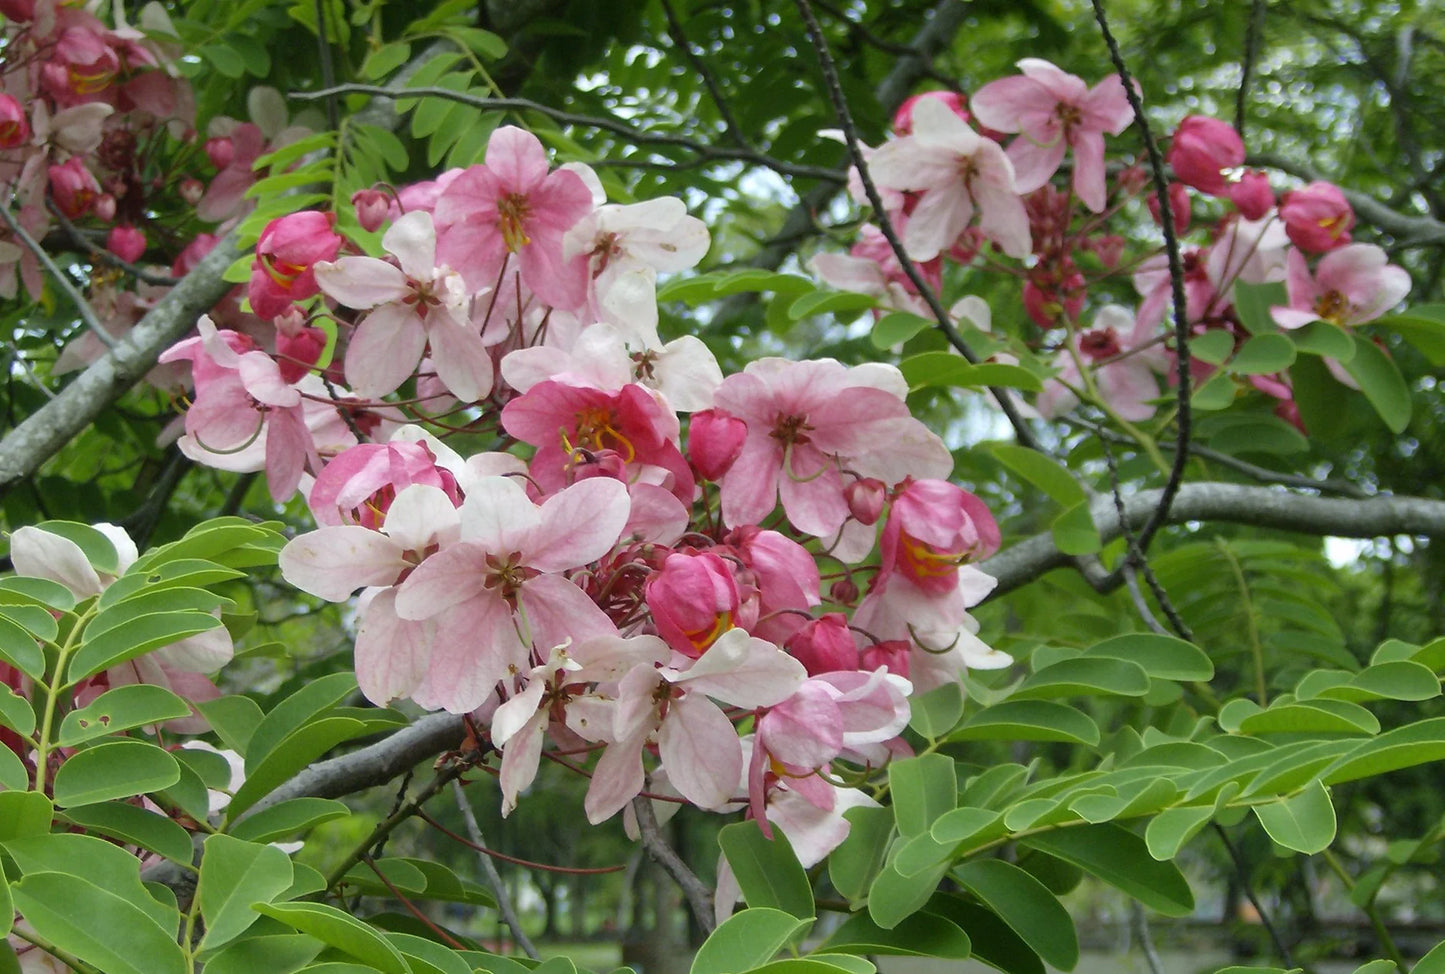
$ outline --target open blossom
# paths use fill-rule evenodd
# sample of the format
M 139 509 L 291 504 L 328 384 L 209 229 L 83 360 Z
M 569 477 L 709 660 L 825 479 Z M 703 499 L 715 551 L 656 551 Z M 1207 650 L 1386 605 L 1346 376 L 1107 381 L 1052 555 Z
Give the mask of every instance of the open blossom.
M 883 574 L 897 573 L 906 577 L 923 591 L 945 595 L 956 588 L 959 565 L 984 559 L 997 550 L 1001 537 L 997 524 L 987 507 L 978 497 L 944 480 L 907 481 L 896 493 L 883 529 L 881 545 L 881 570 Z
M 903 243 L 911 258 L 928 261 L 952 246 L 978 211 L 980 231 L 1010 256 L 1023 259 L 1033 248 L 1027 214 L 1016 187 L 1014 167 L 1000 145 L 979 135 L 938 99 L 927 99 L 916 104 L 913 113 L 913 135 L 893 140 L 875 150 L 868 164 L 880 187 L 922 194 L 903 231 Z
M 505 263 L 512 260 L 524 283 L 544 302 L 567 309 L 577 308 L 586 298 L 587 257 L 580 253 L 568 259 L 563 252 L 563 235 L 593 208 L 592 191 L 576 172 L 565 169 L 549 171 L 546 153 L 536 136 L 512 125 L 496 129 L 489 140 L 484 163 L 469 167 L 454 178 L 437 199 L 435 212 L 441 258 L 462 273 L 471 288 L 493 286 Z
M 320 525 L 357 524 L 375 530 L 382 526 L 392 503 L 402 490 L 416 483 L 439 488 L 456 506 L 461 502 L 457 481 L 452 471 L 441 466 L 427 443 L 396 439 L 388 443 L 361 443 L 332 458 L 317 476 L 308 499 L 314 517 Z
M 1373 320 L 1388 311 L 1408 294 L 1411 282 L 1407 270 L 1390 264 L 1382 248 L 1368 244 L 1352 244 L 1324 255 L 1312 277 L 1303 253 L 1297 250 L 1289 251 L 1287 283 L 1290 305 L 1271 308 L 1274 319 L 1282 327 L 1293 330 L 1319 319 L 1343 328 Z
M 1017 191 L 1023 195 L 1044 186 L 1058 169 L 1068 148 L 1074 150 L 1073 188 L 1080 199 L 1093 213 L 1103 212 L 1106 200 L 1103 134 L 1118 135 L 1132 122 L 1133 113 L 1120 78 L 1115 74 L 1089 88 L 1083 80 L 1042 59 L 1026 58 L 1017 63 L 1023 75 L 996 80 L 977 90 L 970 101 L 979 123 L 1000 131 L 1021 133 L 1008 147 L 1008 155 L 1013 164 Z
M 1072 348 L 1061 350 L 1055 361 L 1058 375 L 1047 382 L 1036 403 L 1039 413 L 1048 418 L 1056 417 L 1077 405 L 1078 398 L 1073 389 L 1081 387 L 1080 365 L 1091 370 L 1100 395 L 1112 409 L 1125 419 L 1139 421 L 1151 417 L 1156 411 L 1153 401 L 1159 394 L 1157 375 L 1165 371 L 1168 364 L 1164 347 L 1155 342 L 1156 323 L 1136 318 L 1125 307 L 1108 305 L 1099 310 L 1091 329 L 1069 335 L 1066 340 Z
M 256 245 L 256 256 L 249 283 L 248 292 L 253 311 L 262 318 L 272 318 L 283 313 L 292 303 L 314 296 L 319 290 L 314 271 L 316 263 L 334 259 L 343 241 L 332 230 L 332 216 L 328 214 L 307 210 L 273 219 L 261 233 Z
M 316 284 L 329 296 L 348 307 L 371 310 L 356 327 L 347 350 L 345 368 L 348 383 L 357 394 L 373 398 L 392 392 L 413 374 L 430 344 L 433 362 L 442 384 L 462 402 L 473 402 L 486 396 L 492 388 L 494 367 L 479 329 L 472 324 L 469 312 L 469 295 L 460 275 L 447 266 L 436 265 L 436 237 L 431 214 L 420 212 L 403 215 L 388 229 L 381 242 L 397 263 L 361 256 L 345 256 L 336 261 L 322 260 L 314 268 Z

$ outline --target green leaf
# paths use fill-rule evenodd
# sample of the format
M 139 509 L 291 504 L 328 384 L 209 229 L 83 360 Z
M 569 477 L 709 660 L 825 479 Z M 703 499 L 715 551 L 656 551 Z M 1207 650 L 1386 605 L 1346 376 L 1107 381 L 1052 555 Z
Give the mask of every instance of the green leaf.
M 7 604 L 0 600 L 0 615 L 5 617 L 18 624 L 39 640 L 53 643 L 59 634 L 59 623 L 48 606 L 32 604 Z M 13 598 L 20 599 L 25 597 L 14 594 Z
M 966 888 L 1005 922 L 1047 963 L 1060 970 L 1069 971 L 1077 964 L 1079 953 L 1078 940 L 1071 917 L 1054 895 L 1037 879 L 1017 866 L 999 859 L 985 859 L 961 864 L 954 868 L 952 875 Z
M 1274 733 L 1376 734 L 1379 730 L 1379 720 L 1369 711 L 1359 705 L 1339 700 L 1317 699 L 1309 701 L 1280 701 L 1261 712 L 1245 718 L 1239 724 L 1239 733 L 1255 735 Z
M 1389 429 L 1396 434 L 1402 433 L 1409 424 L 1412 408 L 1412 401 L 1409 388 L 1392 359 L 1369 339 L 1357 334 L 1354 338 L 1356 352 L 1353 358 L 1342 365 Z
M 84 877 L 106 890 L 127 900 L 163 929 L 175 931 L 179 923 L 179 914 L 174 905 L 159 902 L 139 878 L 139 859 L 119 846 L 96 837 L 77 833 L 46 833 L 10 840 L 6 844 L 6 850 L 23 874 L 60 873 Z
M 1353 702 L 1367 700 L 1386 699 L 1411 701 L 1431 699 L 1441 694 L 1441 681 L 1429 667 L 1412 660 L 1398 660 L 1371 665 L 1357 674 L 1346 684 L 1323 689 L 1318 696 Z
M 151 917 L 127 899 L 99 887 L 76 875 L 45 872 L 30 874 L 13 887 L 14 905 L 36 933 L 61 949 L 110 974 L 186 974 L 187 960 L 176 940 L 176 929 L 163 930 Z
M 951 921 L 937 915 L 915 914 L 905 918 L 890 930 L 876 925 L 866 914 L 857 914 L 850 917 L 818 947 L 818 951 L 867 955 L 889 955 L 931 957 L 962 961 L 972 955 L 972 945 L 968 934 Z
M 1056 701 L 1040 700 L 1007 700 L 984 709 L 965 719 L 963 725 L 949 736 L 949 741 L 980 740 L 1013 740 L 1058 741 L 1095 746 L 1101 741 L 1098 727 L 1089 717 L 1078 710 Z
M 980 836 L 985 836 L 984 841 L 988 838 L 1003 834 L 1008 830 L 1003 824 L 1003 814 L 996 810 L 968 806 L 956 808 L 935 820 L 930 830 L 932 837 L 940 843 L 955 845 L 977 841 Z
M 203 612 L 188 610 L 157 613 L 132 619 L 83 642 L 70 661 L 67 672 L 67 680 L 73 684 L 111 667 L 190 636 L 222 627 L 221 619 Z
M 9 791 L 23 791 L 30 786 L 30 776 L 28 770 L 11 748 L 0 748 L 0 792 Z
M 972 901 L 955 894 L 940 893 L 930 900 L 925 911 L 926 916 L 946 919 L 965 931 L 972 941 L 974 958 L 1009 974 L 1045 974 L 1045 966 L 1036 953 L 1005 923 L 992 911 Z
M 98 744 L 79 751 L 66 760 L 55 773 L 53 790 L 56 804 L 61 807 L 85 805 L 158 791 L 176 784 L 182 775 L 173 755 L 156 745 L 137 740 L 122 739 Z
M 1179 806 L 1162 811 L 1150 821 L 1146 829 L 1145 838 L 1149 853 L 1155 860 L 1166 861 L 1173 860 L 1185 843 L 1196 834 L 1210 821 L 1214 813 L 1213 805 Z
M 1411 974 L 1445 974 L 1445 941 L 1434 947 L 1418 961 L 1414 965 L 1411 970 Z
M 773 829 L 773 839 L 765 838 L 756 821 L 743 821 L 724 827 L 719 834 L 719 843 L 736 877 L 748 907 L 768 907 L 783 911 L 801 919 L 815 917 L 815 911 L 811 885 L 790 844 L 781 830 Z
M 922 332 L 936 327 L 935 321 L 907 312 L 892 312 L 886 314 L 875 322 L 870 337 L 872 344 L 880 350 L 885 350 L 909 340 Z
M 37 524 L 36 528 L 69 540 L 79 547 L 87 560 L 97 572 L 115 576 L 121 573 L 119 557 L 113 544 L 107 535 L 89 524 L 65 520 L 49 520 Z
M 0 579 L 0 603 L 11 604 L 18 599 L 36 602 L 61 611 L 68 611 L 74 608 L 77 603 L 75 595 L 66 587 L 49 579 L 21 576 L 14 576 Z
M 927 833 L 935 820 L 955 808 L 957 801 L 957 782 L 955 761 L 951 758 L 938 752 L 892 762 L 888 767 L 889 788 L 899 833 L 906 838 Z
M 1195 409 L 1205 411 L 1216 411 L 1225 409 L 1232 405 L 1238 390 L 1235 380 L 1227 370 L 1221 370 L 1197 387 L 1191 395 L 1191 406 Z
M 1348 362 L 1355 355 L 1355 345 L 1350 334 L 1340 327 L 1327 322 L 1316 321 L 1299 328 L 1283 332 L 1299 351 L 1318 356 L 1332 358 L 1342 362 Z
M 962 690 L 958 682 L 948 682 L 921 694 L 915 694 L 909 698 L 911 713 L 909 727 L 929 740 L 935 740 L 945 735 L 955 727 L 962 715 L 964 706 Z
M 1011 692 L 1010 699 L 1040 699 L 1073 696 L 1104 695 L 1141 696 L 1148 692 L 1150 684 L 1149 677 L 1139 665 L 1125 660 L 1100 657 L 1077 657 L 1056 662 L 1042 668 L 1027 678 Z
M 215 68 L 217 72 L 228 78 L 235 79 L 245 74 L 245 61 L 239 53 L 224 43 L 217 42 L 200 47 L 196 52 L 203 62 Z
M 87 706 L 66 715 L 61 725 L 58 741 L 62 746 L 71 747 L 94 738 L 146 725 L 191 716 L 191 710 L 187 703 L 171 691 L 159 686 L 147 684 L 134 684 L 116 687 L 103 693 Z
M 894 830 L 894 818 L 891 808 L 881 807 L 856 806 L 844 812 L 844 818 L 851 824 L 846 839 L 827 857 L 829 876 L 836 890 L 853 904 L 859 901 L 883 866 Z
M 788 318 L 796 320 L 816 315 L 843 312 L 854 312 L 875 307 L 878 300 L 875 296 L 854 292 L 815 291 L 795 298 L 788 308 Z
M 348 816 L 351 810 L 340 801 L 311 797 L 302 797 L 281 802 L 260 811 L 238 822 L 231 830 L 233 837 L 253 842 L 269 842 L 287 838 L 324 822 Z
M 1422 353 L 1432 366 L 1445 365 L 1445 305 L 1429 304 L 1414 306 L 1401 315 L 1389 315 L 1376 319 L 1372 324 L 1395 332 Z
M 893 862 L 886 865 L 870 885 L 868 893 L 868 914 L 874 923 L 885 929 L 894 929 L 905 919 L 920 910 L 933 896 L 939 883 L 948 871 L 950 860 L 945 858 L 933 867 L 911 875 L 904 875 Z M 928 838 L 920 835 L 915 841 Z
M 1087 501 L 1081 501 L 1062 512 L 1051 524 L 1051 531 L 1056 544 L 1060 551 L 1069 555 L 1081 555 L 1095 553 L 1101 549 L 1102 543 L 1093 520 Z
M 350 718 L 325 718 L 302 727 L 287 737 L 254 769 L 248 768 L 246 780 L 236 792 L 227 810 L 228 818 L 231 822 L 259 799 L 340 743 L 367 732 L 367 724 Z
M 0 661 L 4 661 L 37 682 L 43 681 L 45 677 L 46 663 L 44 652 L 33 635 L 19 624 L 0 614 Z
M 65 819 L 82 828 L 150 850 L 187 867 L 192 866 L 193 852 L 190 834 L 170 818 L 128 803 L 116 801 L 70 808 L 64 812 Z
M 1072 507 L 1086 500 L 1085 492 L 1068 470 L 1047 456 L 1037 451 L 1011 444 L 995 443 L 988 447 L 989 452 L 1003 465 L 1065 507 Z
M 403 41 L 389 43 L 370 52 L 363 62 L 360 70 L 363 78 L 373 81 L 382 78 L 409 60 L 411 47 L 409 43 Z
M 1207 681 L 1213 678 L 1214 668 L 1210 658 L 1198 647 L 1189 642 L 1168 636 L 1143 633 L 1116 636 L 1089 647 L 1083 654 L 1087 657 L 1101 657 L 1131 661 L 1140 666 L 1153 678 L 1183 681 Z
M 239 936 L 260 917 L 251 906 L 256 903 L 269 903 L 289 888 L 293 880 L 293 870 L 288 856 L 277 847 L 244 841 L 227 835 L 212 835 L 205 840 L 197 895 L 207 930 L 200 949 L 215 948 Z
M 1208 331 L 1201 335 L 1191 337 L 1189 344 L 1189 352 L 1191 357 L 1212 365 L 1223 365 L 1234 351 L 1235 339 L 1232 333 L 1222 328 Z
M 1288 338 L 1280 334 L 1258 334 L 1244 342 L 1229 363 L 1229 370 L 1238 374 L 1268 374 L 1283 371 L 1292 364 L 1296 356 L 1295 346 Z
M 392 931 L 386 934 L 388 940 L 401 951 L 408 962 L 412 974 L 473 974 L 472 968 L 457 952 L 439 943 L 422 937 L 401 932 Z
M 254 906 L 256 911 L 319 939 L 346 954 L 372 966 L 383 974 L 409 974 L 409 969 L 400 952 L 376 930 L 345 912 L 334 907 L 317 903 L 261 903 Z
M 477 28 L 465 27 L 453 27 L 448 29 L 447 35 L 457 39 L 470 50 L 485 58 L 498 60 L 506 56 L 508 49 L 506 42 L 499 36 L 489 31 Z
M 275 706 L 254 729 L 248 740 L 246 767 L 248 775 L 264 761 L 283 740 L 300 728 L 321 716 L 357 691 L 355 676 L 350 671 L 328 675 L 308 683 Z
M 750 907 L 731 916 L 716 928 L 699 949 L 692 963 L 689 974 L 741 974 L 767 963 L 787 944 L 812 925 L 811 919 L 801 919 L 785 912 L 764 907 Z
M 1233 297 L 1236 312 L 1243 327 L 1252 334 L 1257 335 L 1272 333 L 1279 330 L 1269 309 L 1275 306 L 1289 306 L 1288 292 L 1283 282 L 1256 284 L 1237 281 L 1233 289 Z
M 206 974 L 254 974 L 263 970 L 267 974 L 293 974 L 301 969 L 323 950 L 325 945 L 315 938 L 302 934 L 282 934 L 247 938 L 231 943 L 207 959 L 204 968 Z
M 7 686 L 0 684 L 0 726 L 7 727 L 23 737 L 29 736 L 34 730 L 36 721 L 33 709 L 29 701 L 17 694 Z
M 48 834 L 54 815 L 53 804 L 45 795 L 24 790 L 23 786 L 18 790 L 0 791 L 0 843 L 22 837 Z
M 930 387 L 959 387 L 980 389 L 988 387 L 1010 387 L 1036 392 L 1042 389 L 1041 379 L 1033 373 L 1019 366 L 1002 363 L 971 363 L 956 353 L 943 351 L 929 351 L 912 356 L 900 362 L 900 368 L 911 389 Z
M 1354 750 L 1344 755 L 1322 773 L 1321 780 L 1327 784 L 1335 784 L 1367 777 L 1375 777 L 1392 771 L 1445 759 L 1445 717 L 1424 720 L 1391 730 L 1361 744 Z
M 197 704 L 197 708 L 220 738 L 225 746 L 235 751 L 244 758 L 248 753 L 250 740 L 256 728 L 261 722 L 264 716 L 259 706 L 248 697 L 236 695 L 223 697 Z
M 1314 780 L 1300 793 L 1278 802 L 1254 806 L 1253 810 L 1265 830 L 1276 843 L 1286 848 L 1309 855 L 1321 852 L 1332 843 L 1336 830 L 1336 816 L 1327 790 L 1319 780 Z
M 1059 829 L 1019 839 L 1023 844 L 1072 863 L 1095 877 L 1133 897 L 1152 909 L 1169 916 L 1187 916 L 1193 911 L 1194 903 L 1187 881 L 1172 862 L 1158 862 L 1150 856 L 1144 839 L 1116 822 Z

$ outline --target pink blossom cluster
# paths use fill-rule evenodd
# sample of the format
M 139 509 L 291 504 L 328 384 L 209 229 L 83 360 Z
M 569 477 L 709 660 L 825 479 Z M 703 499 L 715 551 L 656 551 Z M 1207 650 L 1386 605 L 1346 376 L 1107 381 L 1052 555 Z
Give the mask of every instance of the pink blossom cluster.
M 1111 183 L 1104 137 L 1120 135 L 1134 120 L 1126 91 L 1115 75 L 1091 85 L 1043 60 L 1019 61 L 1022 74 L 985 84 L 967 100 L 955 92 L 929 92 L 909 100 L 894 118 L 894 137 L 865 153 L 867 166 L 904 248 L 925 282 L 939 292 L 953 265 L 1010 274 L 1022 280 L 1021 307 L 1033 326 L 1025 346 L 1052 359 L 1052 375 L 1034 405 L 1043 417 L 1060 416 L 1085 397 L 1126 421 L 1153 417 L 1174 369 L 1170 276 L 1163 250 L 1125 258 L 1125 238 L 1109 225 L 1148 184 L 1145 170 L 1136 164 L 1119 165 Z M 1317 320 L 1348 329 L 1385 314 L 1408 293 L 1409 276 L 1374 245 L 1350 243 L 1355 214 L 1341 189 L 1322 181 L 1276 194 L 1263 170 L 1246 168 L 1245 143 L 1230 125 L 1212 118 L 1190 115 L 1169 137 L 1166 160 L 1174 177 L 1168 195 L 1176 235 L 1190 234 L 1195 200 L 1214 197 L 1226 206 L 1214 223 L 1200 225 L 1202 241 L 1182 240 L 1188 325 L 1195 334 L 1225 329 L 1239 346 L 1250 337 L 1233 305 L 1235 283 L 1283 282 L 1289 303 L 1272 309 L 1277 326 L 1290 330 Z M 932 316 L 879 229 L 865 224 L 849 255 L 821 254 L 812 261 L 816 273 L 837 287 L 876 295 L 884 307 Z M 1277 412 L 1298 424 L 1287 373 L 1248 377 L 1257 390 L 1279 400 Z M 1206 379 L 1219 367 L 1196 359 L 1190 365 L 1196 379 Z M 1111 279 L 1131 275 L 1134 306 Z M 856 171 L 849 185 L 859 203 L 868 203 Z M 1326 360 L 1338 379 L 1353 384 L 1337 362 Z M 1162 209 L 1152 194 L 1146 201 L 1156 222 Z M 1055 179 L 1067 158 L 1073 161 L 1066 181 Z
M 644 794 L 713 810 L 740 807 L 786 831 L 805 861 L 816 862 L 846 835 L 845 809 L 872 799 L 840 781 L 841 764 L 875 770 L 901 752 L 911 694 L 958 680 L 968 667 L 1006 666 L 1011 660 L 982 643 L 969 611 L 994 584 L 972 564 L 998 548 L 999 529 L 982 501 L 947 480 L 953 459 L 941 439 L 908 413 L 904 376 L 892 365 L 762 359 L 725 378 L 706 344 L 690 336 L 664 343 L 657 332 L 656 277 L 695 265 L 710 245 L 707 230 L 676 198 L 612 205 L 586 166 L 550 167 L 540 141 L 519 128 L 495 131 L 481 163 L 390 194 L 357 193 L 358 223 L 383 231 L 377 254 L 340 235 L 330 214 L 303 212 L 275 220 L 259 238 L 247 295 L 252 313 L 272 319 L 274 343 L 202 319 L 199 335 L 169 349 L 162 361 L 190 367 L 192 392 L 180 448 L 199 461 L 232 470 L 263 470 L 277 501 L 303 491 L 319 527 L 292 540 L 281 553 L 282 574 L 304 592 L 339 603 L 359 592 L 355 660 L 361 690 L 378 705 L 404 697 L 425 708 L 469 714 L 502 755 L 499 772 L 505 811 L 532 782 L 542 756 L 591 769 L 585 812 L 601 822 Z M 457 442 L 494 447 L 466 455 Z

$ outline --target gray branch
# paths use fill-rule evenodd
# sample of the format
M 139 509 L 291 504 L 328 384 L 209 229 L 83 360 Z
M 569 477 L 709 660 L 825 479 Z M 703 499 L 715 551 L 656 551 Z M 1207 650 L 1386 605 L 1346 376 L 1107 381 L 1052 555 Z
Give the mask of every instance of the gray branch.
M 1168 522 L 1176 524 L 1194 521 L 1219 521 L 1325 536 L 1368 538 L 1403 535 L 1445 538 L 1445 501 L 1405 496 L 1379 496 L 1366 499 L 1327 498 L 1298 494 L 1285 489 L 1205 482 L 1183 485 L 1169 511 Z M 1069 565 L 1073 559 L 1058 550 L 1051 534 L 1045 533 L 1007 547 L 978 566 L 999 580 L 993 598 L 1023 586 L 1047 571 Z M 1158 506 L 1160 490 L 1136 492 L 1124 501 L 1125 518 L 1133 529 L 1142 526 Z M 1101 497 L 1091 507 L 1091 515 L 1105 544 L 1122 534 L 1120 519 L 1109 497 Z
M 1340 186 L 1341 191 L 1360 219 L 1396 237 L 1400 247 L 1420 247 L 1445 244 L 1445 223 L 1428 216 L 1411 215 L 1399 212 L 1367 194 Z M 1257 153 L 1249 156 L 1246 161 L 1249 165 L 1275 169 L 1301 179 L 1314 181 L 1326 178 L 1309 166 L 1271 154 Z

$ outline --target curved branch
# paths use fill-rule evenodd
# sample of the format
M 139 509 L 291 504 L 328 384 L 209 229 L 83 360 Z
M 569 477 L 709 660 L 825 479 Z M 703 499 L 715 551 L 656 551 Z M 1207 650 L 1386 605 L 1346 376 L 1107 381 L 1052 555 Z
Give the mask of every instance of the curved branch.
M 1364 538 L 1405 535 L 1445 538 L 1445 501 L 1406 496 L 1378 496 L 1363 500 L 1307 496 L 1276 488 L 1208 482 L 1183 485 L 1170 507 L 1167 521 L 1175 524 L 1193 521 L 1220 521 L 1325 536 Z M 1046 571 L 1071 564 L 1073 558 L 1059 551 L 1051 534 L 1045 533 L 1015 544 L 979 564 L 979 568 L 999 580 L 991 596 L 996 597 L 1028 583 Z M 1142 526 L 1158 506 L 1160 489 L 1137 492 L 1123 501 L 1124 516 L 1133 529 Z M 1121 522 L 1110 498 L 1102 497 L 1091 506 L 1091 515 L 1105 544 L 1122 534 Z

